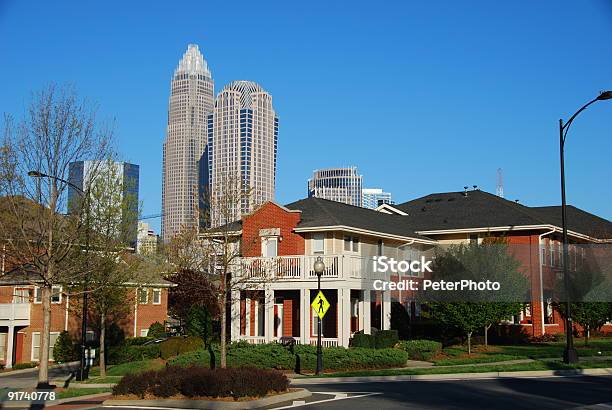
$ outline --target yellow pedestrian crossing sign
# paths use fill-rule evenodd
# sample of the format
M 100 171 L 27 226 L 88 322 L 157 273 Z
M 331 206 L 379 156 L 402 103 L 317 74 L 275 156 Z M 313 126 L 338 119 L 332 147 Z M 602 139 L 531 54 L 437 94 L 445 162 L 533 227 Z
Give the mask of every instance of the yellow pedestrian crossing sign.
M 330 307 L 330 303 L 328 301 L 325 297 L 322 291 L 319 291 L 311 305 L 315 312 L 319 317 L 320 319 L 324 319 L 323 318 Z

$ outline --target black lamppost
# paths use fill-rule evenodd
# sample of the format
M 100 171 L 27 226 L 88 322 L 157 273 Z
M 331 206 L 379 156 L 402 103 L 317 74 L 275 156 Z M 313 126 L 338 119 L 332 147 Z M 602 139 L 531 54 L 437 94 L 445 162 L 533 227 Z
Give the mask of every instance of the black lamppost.
M 568 268 L 568 249 L 567 226 L 565 182 L 564 155 L 564 147 L 567 134 L 570 127 L 576 117 L 583 111 L 592 104 L 598 101 L 612 99 L 612 91 L 605 91 L 582 107 L 565 123 L 560 118 L 559 122 L 560 142 L 560 158 L 561 180 L 562 211 L 563 269 L 565 293 L 566 293 L 566 345 L 563 358 L 565 363 L 574 363 L 578 362 L 578 355 L 573 343 L 573 325 L 571 316 L 570 299 Z
M 322 342 L 321 338 L 322 328 L 322 323 L 321 318 L 322 317 L 318 316 L 317 346 L 317 356 L 316 369 L 315 374 L 320 375 L 323 366 L 322 361 Z M 318 292 L 321 292 L 321 276 L 325 269 L 325 265 L 322 258 L 319 256 L 316 260 L 313 267 L 315 274 L 316 272 L 318 283 Z
M 88 300 L 87 283 L 85 283 L 85 288 L 83 294 L 82 322 L 81 335 L 81 354 L 79 372 L 76 379 L 80 381 L 87 379 L 86 364 L 86 346 L 87 324 Z M 29 171 L 28 176 L 35 178 L 49 178 L 66 184 L 74 189 L 80 195 L 82 199 L 87 200 L 88 196 L 81 188 L 70 182 L 59 177 L 45 174 L 39 171 Z M 89 204 L 87 204 L 86 210 L 86 263 L 88 263 L 89 241 L 89 225 L 90 221 L 89 214 Z

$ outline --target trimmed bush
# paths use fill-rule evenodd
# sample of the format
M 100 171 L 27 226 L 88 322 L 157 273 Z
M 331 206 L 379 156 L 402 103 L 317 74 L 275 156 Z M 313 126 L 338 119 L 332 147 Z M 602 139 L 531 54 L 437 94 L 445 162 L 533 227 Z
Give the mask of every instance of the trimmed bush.
M 53 357 L 55 361 L 61 363 L 65 363 L 78 360 L 80 356 L 79 353 L 79 347 L 73 341 L 70 335 L 67 331 L 62 331 L 59 335 L 54 345 L 53 350 Z
M 22 369 L 26 369 L 33 368 L 38 366 L 38 363 L 34 362 L 29 362 L 25 363 L 18 363 L 13 365 L 12 368 L 12 369 L 17 370 Z
M 299 366 L 299 370 L 314 370 L 316 366 L 316 346 L 295 345 L 295 354 L 291 353 L 288 349 L 277 343 L 257 345 L 243 344 L 233 344 L 229 346 L 227 359 L 228 367 L 242 367 L 249 366 L 261 368 L 271 368 L 279 370 L 295 370 Z M 345 370 L 375 368 L 401 367 L 405 365 L 408 355 L 405 351 L 398 349 L 384 349 L 356 348 L 346 349 L 341 347 L 323 348 L 323 356 L 324 368 L 330 370 Z M 211 362 L 210 352 L 202 350 L 179 355 L 167 361 L 169 365 L 186 367 L 195 366 L 202 366 L 209 367 Z M 213 350 L 217 364 L 220 356 L 218 350 Z
M 126 338 L 123 343 L 127 346 L 137 346 L 142 345 L 147 342 L 155 339 L 151 337 L 146 336 L 148 337 L 136 337 Z
M 152 338 L 161 338 L 166 337 L 166 330 L 164 325 L 158 322 L 154 322 L 154 323 L 150 325 L 147 333 L 147 337 Z
M 179 350 L 183 337 L 173 337 L 164 341 L 159 344 L 160 348 L 160 354 L 161 358 L 166 359 L 179 355 Z
M 441 352 L 442 348 L 442 344 L 439 342 L 428 340 L 408 340 L 406 341 L 400 341 L 397 346 L 400 349 L 406 352 L 411 360 L 429 360 L 437 354 Z
M 375 333 L 375 347 L 378 349 L 388 348 L 392 348 L 396 345 L 399 340 L 398 335 L 398 330 L 381 330 L 376 332 Z
M 187 372 L 183 367 L 170 366 L 158 371 L 149 371 L 138 374 L 126 375 L 113 389 L 113 395 L 126 395 L 133 394 L 143 398 L 147 393 L 160 397 L 169 397 L 177 394 L 181 394 L 187 397 L 232 397 L 236 399 L 242 397 L 261 397 L 271 392 L 283 392 L 288 389 L 289 381 L 286 376 L 275 370 L 260 369 L 249 367 L 211 370 L 203 367 L 193 366 Z
M 198 336 L 189 336 L 189 337 L 182 339 L 179 345 L 178 350 L 178 354 L 182 354 L 188 352 L 200 350 L 204 348 L 204 342 L 202 338 Z
M 108 349 L 108 364 L 119 364 L 148 359 L 154 359 L 160 357 L 160 348 L 159 344 L 146 345 L 148 346 L 138 345 L 127 346 L 125 345 L 113 347 Z
M 359 333 L 355 333 L 353 337 L 350 341 L 350 346 L 353 347 L 371 348 L 375 348 L 376 345 L 374 336 L 369 334 Z

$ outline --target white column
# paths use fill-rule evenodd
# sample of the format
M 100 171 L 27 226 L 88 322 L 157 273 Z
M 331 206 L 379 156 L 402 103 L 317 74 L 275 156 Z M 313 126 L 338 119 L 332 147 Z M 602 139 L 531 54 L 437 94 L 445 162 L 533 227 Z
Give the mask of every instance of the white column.
M 301 343 L 305 345 L 309 344 L 310 336 L 310 289 L 300 289 L 300 331 Z
M 8 368 L 12 368 L 13 360 L 13 355 L 14 345 L 15 341 L 14 326 L 8 326 L 7 343 L 7 350 L 5 363 L 5 367 Z
M 231 293 L 231 310 L 230 317 L 231 323 L 230 328 L 231 336 L 231 341 L 239 340 L 240 336 L 240 320 L 241 316 L 240 307 L 240 290 L 233 290 Z
M 264 292 L 265 306 L 265 319 L 264 323 L 265 329 L 264 336 L 266 342 L 270 342 L 273 340 L 274 330 L 274 292 L 272 289 L 266 288 Z
M 338 325 L 339 335 L 339 343 L 341 346 L 348 347 L 350 338 L 350 321 L 351 317 L 350 300 L 350 289 L 338 289 L 339 313 L 339 321 Z
M 364 307 L 362 315 L 363 315 L 363 328 L 365 334 L 371 334 L 371 292 L 368 288 L 363 291 L 363 307 Z
M 382 291 L 382 299 L 383 297 L 382 306 L 382 330 L 389 330 L 391 321 L 391 291 Z

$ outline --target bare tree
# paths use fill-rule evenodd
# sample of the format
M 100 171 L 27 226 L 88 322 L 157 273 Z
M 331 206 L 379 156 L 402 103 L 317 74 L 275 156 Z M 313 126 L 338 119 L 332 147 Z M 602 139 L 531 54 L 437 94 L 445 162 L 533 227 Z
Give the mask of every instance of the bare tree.
M 36 275 L 42 291 L 43 326 L 41 336 L 38 386 L 48 386 L 48 371 L 52 286 L 80 280 L 88 272 L 83 271 L 82 254 L 84 231 L 86 229 L 83 206 L 71 215 L 65 215 L 70 163 L 81 160 L 101 160 L 107 157 L 111 149 L 112 127 L 100 125 L 96 119 L 96 109 L 91 103 L 78 97 L 71 87 L 58 87 L 51 85 L 34 94 L 22 121 L 16 123 L 11 116 L 6 116 L 0 163 L 1 169 L 0 191 L 4 197 L 4 211 L 6 218 L 0 219 L 0 235 L 15 262 L 27 268 Z M 87 178 L 95 178 L 99 170 L 95 166 L 88 170 Z M 32 178 L 27 177 L 30 171 L 35 171 Z

